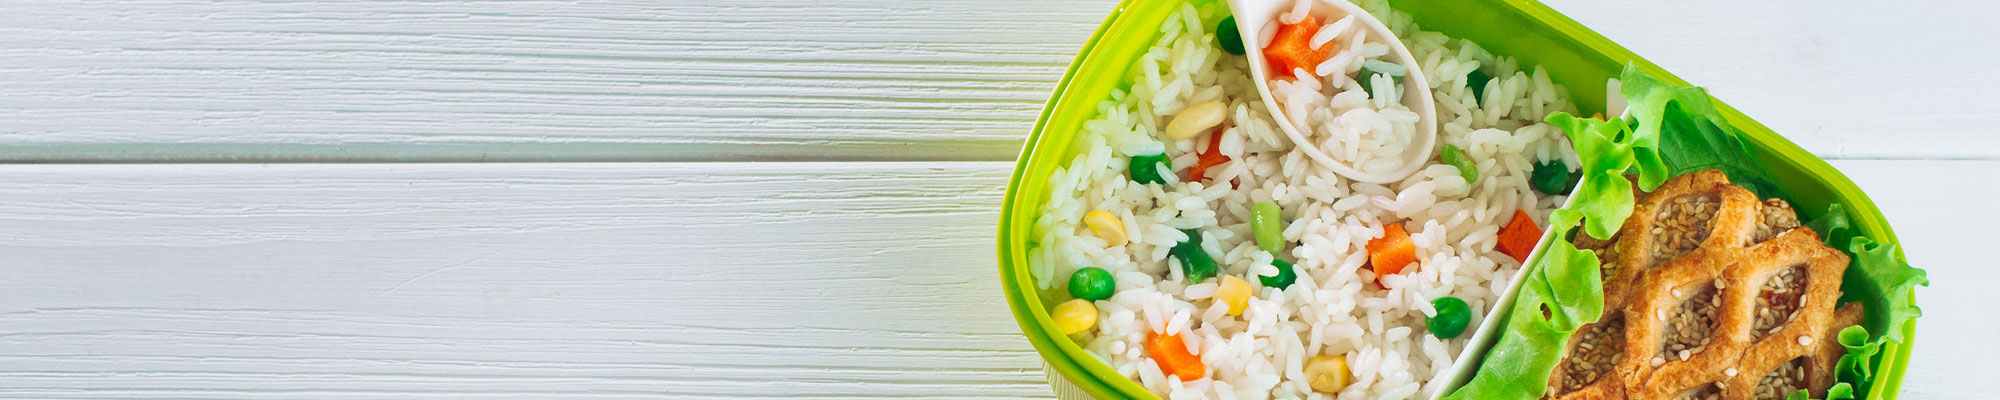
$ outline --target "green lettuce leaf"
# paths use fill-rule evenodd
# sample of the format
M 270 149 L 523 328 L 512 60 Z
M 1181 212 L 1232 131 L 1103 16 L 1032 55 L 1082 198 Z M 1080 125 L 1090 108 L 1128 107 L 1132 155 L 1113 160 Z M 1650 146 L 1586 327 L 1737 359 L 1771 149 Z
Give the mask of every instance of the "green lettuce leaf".
M 1689 87 L 1678 87 L 1653 78 L 1629 62 L 1620 75 L 1620 92 L 1627 101 L 1626 113 L 1632 118 L 1628 123 L 1633 125 L 1635 157 L 1640 160 L 1653 161 L 1651 165 L 1641 164 L 1636 166 L 1641 188 L 1650 191 L 1675 173 L 1664 167 L 1672 164 L 1668 154 L 1675 150 L 1663 148 L 1662 138 L 1666 132 L 1663 128 L 1668 106 L 1674 103 L 1693 104 L 1696 113 L 1712 110 L 1702 89 Z
M 1863 303 L 1867 315 L 1862 326 L 1869 332 L 1879 333 L 1868 340 L 1878 344 L 1883 340 L 1903 343 L 1901 325 L 1922 315 L 1921 309 L 1910 301 L 1910 295 L 1916 286 L 1928 286 L 1927 272 L 1912 266 L 1898 258 L 1895 243 L 1877 243 L 1872 239 L 1858 234 L 1851 225 L 1848 213 L 1843 205 L 1834 203 L 1818 218 L 1806 223 L 1807 227 L 1822 235 L 1824 242 L 1831 247 L 1844 250 L 1852 258 L 1842 283 L 1842 303 L 1859 301 Z
M 1513 306 L 1506 315 L 1501 337 L 1487 352 L 1474 379 L 1443 398 L 1448 399 L 1533 399 L 1541 396 L 1554 366 L 1560 361 L 1561 352 L 1547 350 L 1561 347 L 1581 325 L 1595 322 L 1602 313 L 1602 293 L 1598 261 L 1594 253 L 1578 249 L 1566 240 L 1555 240 L 1544 252 L 1537 267 L 1523 273 L 1524 281 Z M 1550 218 L 1551 229 L 1557 238 L 1564 238 L 1576 230 L 1583 217 L 1579 212 L 1565 209 L 1555 211 Z
M 1921 310 L 1909 300 L 1916 285 L 1928 286 L 1927 274 L 1898 258 L 1894 244 L 1880 244 L 1856 232 L 1845 206 L 1836 202 L 1817 218 L 1806 223 L 1806 227 L 1819 233 L 1828 246 L 1842 250 L 1850 256 L 1851 261 L 1843 277 L 1841 303 L 1859 302 L 1863 304 L 1865 317 L 1861 325 L 1846 327 L 1837 336 L 1838 342 L 1848 350 L 1836 363 L 1835 372 L 1836 381 L 1855 398 L 1865 398 L 1873 384 L 1876 358 L 1888 342 L 1904 343 L 1902 327 L 1909 321 L 1922 315 Z
M 1594 252 L 1577 249 L 1569 240 L 1555 240 L 1544 253 L 1538 264 L 1543 283 L 1549 285 L 1548 294 L 1554 303 L 1549 316 L 1555 323 L 1555 327 L 1567 332 L 1573 332 L 1583 325 L 1597 321 L 1603 313 L 1603 292 L 1599 261 Z M 1551 230 L 1556 231 L 1555 237 L 1567 239 L 1585 217 L 1583 213 L 1573 210 L 1554 210 L 1550 218 Z
M 1602 286 L 1594 253 L 1577 249 L 1569 238 L 1582 233 L 1605 240 L 1615 233 L 1632 211 L 1635 201 L 1632 186 L 1650 191 L 1670 177 L 1695 170 L 1717 169 L 1762 198 L 1785 198 L 1738 130 L 1723 120 L 1702 89 L 1669 85 L 1628 64 L 1621 76 L 1620 93 L 1628 100 L 1627 118 L 1609 121 L 1555 112 L 1545 119 L 1565 132 L 1578 154 L 1582 179 L 1569 206 L 1550 215 L 1550 230 L 1558 238 L 1523 276 L 1522 288 L 1502 323 L 1502 336 L 1488 351 L 1472 381 L 1445 397 L 1452 399 L 1532 399 L 1542 396 L 1548 376 L 1560 358 L 1560 348 L 1581 325 L 1596 321 L 1602 310 Z M 1832 203 L 1824 214 L 1806 223 L 1832 247 L 1849 253 L 1852 260 L 1842 284 L 1842 302 L 1863 302 L 1866 315 L 1861 325 L 1843 329 L 1837 338 L 1849 352 L 1836 362 L 1836 382 L 1824 400 L 1866 398 L 1873 381 L 1874 364 L 1887 342 L 1904 343 L 1901 327 L 1922 313 L 1910 300 L 1914 286 L 1928 286 L 1927 274 L 1901 260 L 1893 243 L 1880 244 L 1858 233 L 1845 206 Z M 1802 390 L 1789 398 L 1806 399 L 1810 394 Z
M 1827 396 L 1823 399 L 1811 399 L 1808 390 L 1802 389 L 1787 396 L 1787 400 L 1849 400 L 1866 397 L 1866 383 L 1872 381 L 1872 370 L 1871 361 L 1876 352 L 1882 347 L 1879 343 L 1871 344 L 1867 330 L 1860 325 L 1843 328 L 1837 336 L 1838 343 L 1848 349 L 1846 353 L 1836 361 L 1835 372 L 1836 383 L 1827 390 Z
M 1823 399 L 1811 399 L 1808 390 L 1802 389 L 1787 396 L 1787 400 L 1852 400 L 1857 398 L 1852 386 L 1845 382 L 1839 382 L 1828 389 L 1827 396 Z
M 1754 152 L 1741 140 L 1740 133 L 1722 119 L 1705 92 L 1699 88 L 1674 86 L 1653 78 L 1629 65 L 1621 76 L 1621 92 L 1631 99 L 1628 112 L 1636 122 L 1635 135 L 1638 147 L 1647 148 L 1645 153 L 1634 155 L 1639 158 L 1658 158 L 1666 167 L 1659 169 L 1640 169 L 1641 184 L 1649 190 L 1667 178 L 1696 170 L 1717 169 L 1730 176 L 1732 183 L 1746 187 L 1761 198 L 1780 197 Z M 1648 174 L 1654 171 L 1664 171 L 1657 174 Z
M 1546 121 L 1566 132 L 1579 157 L 1581 181 L 1571 195 L 1578 200 L 1571 202 L 1569 208 L 1578 212 L 1583 219 L 1585 233 L 1601 239 L 1608 239 L 1630 214 L 1636 201 L 1631 189 L 1631 182 L 1625 178 L 1625 172 L 1632 168 L 1649 169 L 1665 169 L 1656 163 L 1650 167 L 1637 167 L 1645 164 L 1636 159 L 1633 152 L 1638 140 L 1626 124 L 1591 118 L 1580 118 L 1561 111 L 1547 116 Z
M 1848 249 L 1852 259 L 1842 283 L 1842 303 L 1856 301 L 1863 303 L 1865 314 L 1862 326 L 1870 332 L 1877 333 L 1870 341 L 1879 345 L 1882 340 L 1904 343 L 1902 326 L 1910 320 L 1922 315 L 1920 308 L 1913 303 L 1911 295 L 1916 286 L 1929 284 L 1926 271 L 1911 266 L 1898 258 L 1895 243 L 1879 244 L 1866 236 L 1856 236 L 1851 239 Z
M 1500 338 L 1490 347 L 1471 381 L 1447 395 L 1446 399 L 1534 399 L 1543 396 L 1549 376 L 1562 355 L 1559 350 L 1582 325 L 1597 321 L 1603 312 L 1601 268 L 1595 253 L 1576 248 L 1570 238 L 1582 233 L 1605 240 L 1613 235 L 1633 210 L 1636 200 L 1624 172 L 1631 168 L 1665 170 L 1656 159 L 1644 164 L 1635 158 L 1632 150 L 1639 142 L 1626 123 L 1579 117 L 1560 112 L 1549 115 L 1548 122 L 1563 129 L 1578 151 L 1583 177 L 1573 194 L 1577 200 L 1551 214 L 1549 231 L 1555 239 L 1523 274 L 1522 286 L 1504 320 Z
M 1867 390 L 1872 382 L 1874 369 L 1872 361 L 1883 346 L 1881 341 L 1870 340 L 1870 335 L 1867 329 L 1860 325 L 1845 327 L 1836 336 L 1837 342 L 1848 350 L 1836 361 L 1834 372 L 1836 383 L 1850 385 L 1850 390 L 1859 392 L 1859 396 L 1865 398 Z
M 1776 186 L 1757 156 L 1741 138 L 1741 133 L 1724 121 L 1708 96 L 1699 88 L 1674 86 L 1653 78 L 1629 65 L 1622 74 L 1620 92 L 1628 98 L 1628 113 L 1634 122 L 1635 152 L 1644 152 L 1643 143 L 1653 141 L 1669 177 L 1700 169 L 1717 169 L 1729 175 L 1732 182 L 1745 187 L 1763 198 L 1787 198 Z M 1922 313 L 1909 299 L 1915 286 L 1929 284 L 1924 271 L 1910 266 L 1898 257 L 1894 243 L 1876 244 L 1853 227 L 1845 206 L 1837 203 L 1806 226 L 1817 232 L 1829 246 L 1847 252 L 1852 260 L 1842 284 L 1842 302 L 1861 301 L 1867 311 L 1863 327 L 1873 335 L 1868 342 L 1870 355 L 1879 348 L 1883 340 L 1903 343 L 1901 326 Z M 1642 185 L 1651 181 L 1644 168 L 1639 170 Z M 1868 387 L 1868 380 L 1853 381 L 1856 388 Z
M 1635 159 L 1657 158 L 1666 165 L 1664 178 L 1703 169 L 1721 170 L 1735 183 L 1764 198 L 1788 198 L 1775 184 L 1754 151 L 1743 141 L 1741 133 L 1723 119 L 1708 96 L 1699 88 L 1679 87 L 1659 81 L 1629 65 L 1621 76 L 1620 93 L 1627 97 L 1635 138 L 1657 144 L 1650 148 L 1634 143 Z M 1885 342 L 1903 343 L 1902 326 L 1922 313 L 1910 300 L 1915 286 L 1928 284 L 1927 275 L 1900 259 L 1893 243 L 1878 244 L 1855 229 L 1845 206 L 1836 202 L 1806 226 L 1818 233 L 1829 246 L 1847 252 L 1852 260 L 1843 280 L 1841 302 L 1863 302 L 1866 316 L 1861 326 L 1843 330 L 1840 338 L 1850 351 L 1841 361 L 1837 381 L 1846 386 L 1828 398 L 1864 398 L 1875 377 L 1873 361 L 1882 350 Z M 1647 169 L 1639 168 L 1641 185 L 1655 182 Z
M 1444 397 L 1444 399 L 1532 399 L 1542 396 L 1553 365 L 1559 361 L 1560 353 L 1546 350 L 1562 346 L 1573 331 L 1562 331 L 1555 320 L 1535 311 L 1553 303 L 1547 282 L 1527 281 L 1517 295 L 1517 302 L 1507 315 L 1508 320 L 1498 341 L 1487 351 L 1478 371 L 1471 381 Z
M 1849 217 L 1844 205 L 1837 203 L 1829 204 L 1828 210 L 1815 219 L 1806 222 L 1806 227 L 1821 235 L 1823 241 L 1830 247 L 1837 249 L 1847 249 L 1849 240 L 1858 235 L 1853 233 Z

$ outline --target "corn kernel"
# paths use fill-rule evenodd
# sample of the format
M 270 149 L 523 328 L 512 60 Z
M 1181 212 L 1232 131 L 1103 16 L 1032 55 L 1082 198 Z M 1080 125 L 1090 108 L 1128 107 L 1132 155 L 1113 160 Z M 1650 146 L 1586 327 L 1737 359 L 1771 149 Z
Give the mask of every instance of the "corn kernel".
M 1080 299 L 1072 299 L 1056 306 L 1052 312 L 1051 316 L 1058 330 L 1067 335 L 1086 331 L 1095 326 L 1097 318 L 1097 310 L 1092 302 Z
M 1241 315 L 1247 304 L 1247 300 L 1251 293 L 1251 287 L 1246 281 L 1233 275 L 1225 275 L 1214 293 L 1214 297 L 1228 306 L 1228 315 Z
M 1095 210 L 1085 215 L 1084 222 L 1094 235 L 1106 241 L 1109 246 L 1121 246 L 1127 244 L 1129 240 L 1124 225 L 1118 216 L 1104 210 Z
M 1304 367 L 1304 372 L 1307 376 L 1308 386 L 1316 391 L 1326 393 L 1336 393 L 1353 382 L 1346 360 L 1344 356 L 1318 355 L 1309 359 Z

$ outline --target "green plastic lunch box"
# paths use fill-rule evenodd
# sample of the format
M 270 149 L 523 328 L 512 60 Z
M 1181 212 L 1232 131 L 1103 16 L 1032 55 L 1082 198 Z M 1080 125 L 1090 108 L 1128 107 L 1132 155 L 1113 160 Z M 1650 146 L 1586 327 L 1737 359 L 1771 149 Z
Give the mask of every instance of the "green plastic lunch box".
M 1055 329 L 1047 310 L 1055 299 L 1037 290 L 1027 265 L 1035 220 L 1048 195 L 1046 177 L 1078 152 L 1072 146 L 1084 122 L 1096 117 L 1096 106 L 1127 85 L 1131 67 L 1157 38 L 1160 25 L 1183 4 L 1184 0 L 1123 0 L 1085 44 L 1055 88 L 1019 158 L 1002 206 L 998 236 L 999 271 L 1012 314 L 1045 362 L 1045 369 L 1058 398 L 1157 398 L 1139 385 L 1117 373 Z M 1565 85 L 1582 113 L 1600 112 L 1605 98 L 1604 83 L 1630 63 L 1671 84 L 1684 85 L 1688 83 L 1537 1 L 1525 0 L 1389 0 L 1392 7 L 1413 17 L 1424 29 L 1471 40 L 1492 53 L 1516 57 L 1525 65 L 1540 65 L 1556 83 Z M 1860 234 L 1880 242 L 1896 242 L 1895 235 L 1879 210 L 1859 188 L 1833 167 L 1754 120 L 1717 100 L 1716 106 L 1727 121 L 1742 131 L 1743 138 L 1766 164 L 1775 184 L 1792 196 L 1797 210 L 1824 210 L 1832 203 L 1844 204 Z M 1888 343 L 1882 353 L 1869 399 L 1895 399 L 1914 341 L 1915 321 L 1902 326 L 1905 343 Z M 1216 0 L 1188 0 L 1200 5 Z

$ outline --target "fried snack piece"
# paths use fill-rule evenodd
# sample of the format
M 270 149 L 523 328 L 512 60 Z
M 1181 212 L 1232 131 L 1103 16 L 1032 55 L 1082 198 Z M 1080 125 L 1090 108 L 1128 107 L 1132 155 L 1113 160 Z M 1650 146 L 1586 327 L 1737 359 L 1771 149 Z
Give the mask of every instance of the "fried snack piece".
M 1833 371 L 1836 361 L 1845 353 L 1845 347 L 1838 344 L 1836 339 L 1839 329 L 1860 324 L 1863 316 L 1862 307 L 1859 303 L 1849 303 L 1835 310 L 1830 316 L 1831 322 L 1812 343 L 1818 349 L 1805 354 L 1779 353 L 1768 353 L 1760 357 L 1746 356 L 1739 364 L 1734 375 L 1726 383 L 1722 398 L 1727 400 L 1782 399 L 1800 389 L 1809 389 L 1813 398 L 1824 398 L 1826 389 L 1835 383 Z M 1772 341 L 1784 341 L 1784 337 L 1771 336 Z
M 1564 358 L 1550 378 L 1548 397 L 1555 399 L 1780 399 L 1800 387 L 1824 388 L 1831 383 L 1830 367 L 1844 349 L 1832 339 L 1838 328 L 1854 324 L 1833 313 L 1848 256 L 1821 243 L 1815 232 L 1802 228 L 1790 206 L 1781 200 L 1758 201 L 1752 192 L 1730 183 L 1724 173 L 1707 169 L 1673 177 L 1651 193 L 1641 194 L 1632 215 L 1610 241 L 1579 238 L 1579 247 L 1597 251 L 1604 266 L 1605 313 L 1599 322 L 1583 326 L 1564 349 Z M 1841 313 L 1860 312 L 1857 304 L 1842 309 Z
M 1616 374 L 1615 368 L 1623 357 L 1626 330 L 1623 313 L 1614 310 L 1595 323 L 1584 325 L 1571 338 L 1565 349 L 1565 356 L 1551 375 L 1546 398 L 1573 400 L 1626 399 L 1624 379 Z

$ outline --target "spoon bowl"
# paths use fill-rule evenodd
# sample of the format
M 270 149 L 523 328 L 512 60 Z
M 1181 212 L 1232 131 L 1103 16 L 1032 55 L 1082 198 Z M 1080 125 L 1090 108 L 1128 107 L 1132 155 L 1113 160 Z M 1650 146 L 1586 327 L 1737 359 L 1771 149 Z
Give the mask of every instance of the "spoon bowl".
M 1434 155 L 1438 139 L 1435 105 L 1427 78 L 1413 55 L 1389 28 L 1360 7 L 1344 0 L 1227 0 L 1247 53 L 1250 72 L 1260 97 L 1280 129 L 1313 160 L 1351 180 L 1370 183 L 1388 183 L 1402 180 L 1421 168 Z M 1262 34 L 1268 26 L 1276 23 L 1281 14 L 1292 9 L 1296 1 L 1312 1 L 1311 18 L 1331 18 L 1337 20 L 1351 15 L 1372 41 L 1379 41 L 1390 49 L 1381 59 L 1402 66 L 1406 71 L 1398 82 L 1403 92 L 1401 103 L 1418 116 L 1414 134 L 1404 148 L 1401 167 L 1388 171 L 1367 171 L 1336 158 L 1314 143 L 1292 123 L 1272 94 L 1271 83 L 1273 72 L 1262 52 L 1267 40 Z

